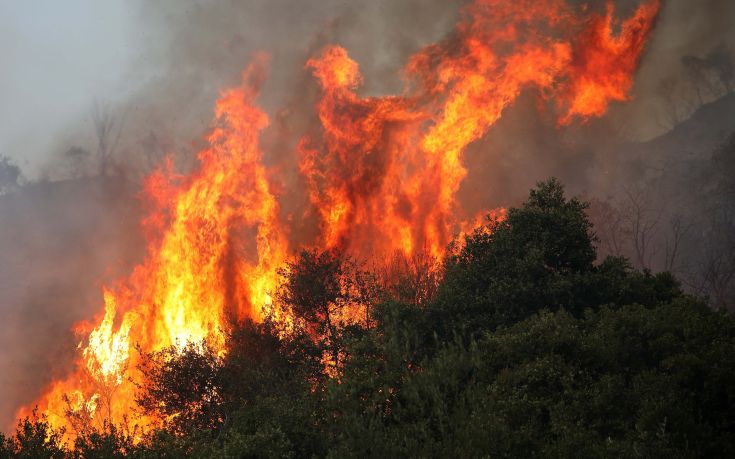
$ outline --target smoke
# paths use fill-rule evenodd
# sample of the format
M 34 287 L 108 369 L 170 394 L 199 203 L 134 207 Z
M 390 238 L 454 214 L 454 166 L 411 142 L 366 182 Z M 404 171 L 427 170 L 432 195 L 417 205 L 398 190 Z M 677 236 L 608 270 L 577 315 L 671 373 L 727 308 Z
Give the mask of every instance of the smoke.
M 20 191 L 0 196 L 0 249 L 3 261 L 0 265 L 0 383 L 4 389 L 0 404 L 0 421 L 3 427 L 9 426 L 20 403 L 29 403 L 38 395 L 38 391 L 55 376 L 61 376 L 71 365 L 78 340 L 71 331 L 74 322 L 90 319 L 102 302 L 101 287 L 128 272 L 141 255 L 137 224 L 141 214 L 126 185 L 121 180 L 82 179 L 73 181 L 25 185 Z
M 292 155 L 297 131 L 303 132 L 315 118 L 303 115 L 312 111 L 317 97 L 316 84 L 303 65 L 327 44 L 338 44 L 349 50 L 350 56 L 359 63 L 364 76 L 363 95 L 400 94 L 403 84 L 401 70 L 408 57 L 425 45 L 446 38 L 455 24 L 464 1 L 449 2 L 433 0 L 340 2 L 335 0 L 308 2 L 290 0 L 237 2 L 190 1 L 143 3 L 138 5 L 141 45 L 145 50 L 136 71 L 150 77 L 152 82 L 117 110 L 126 113 L 125 144 L 121 149 L 126 162 L 151 164 L 157 161 L 140 161 L 140 156 L 158 158 L 165 152 L 177 154 L 182 168 L 193 166 L 192 156 L 202 144 L 199 140 L 212 119 L 211 107 L 221 89 L 238 84 L 242 69 L 256 51 L 266 51 L 272 55 L 272 70 L 259 102 L 271 116 L 275 134 L 266 137 L 277 143 L 266 147 L 268 161 L 282 162 L 287 182 L 296 179 Z M 491 181 L 498 194 L 482 193 L 481 200 L 505 200 L 510 196 L 521 197 L 532 183 L 550 174 L 569 177 L 574 191 L 592 191 L 599 178 L 583 173 L 593 166 L 593 157 L 616 153 L 600 147 L 600 135 L 611 141 L 650 139 L 671 129 L 671 101 L 661 94 L 665 83 L 683 88 L 691 85 L 682 62 L 686 56 L 705 56 L 720 44 L 735 52 L 735 37 L 728 33 L 729 17 L 735 16 L 735 5 L 725 0 L 688 1 L 670 0 L 664 2 L 659 20 L 638 73 L 631 101 L 613 106 L 606 118 L 561 131 L 554 127 L 551 118 L 539 114 L 531 96 L 510 107 L 499 124 L 470 152 L 468 160 L 479 156 L 475 170 L 492 168 L 498 179 Z M 618 0 L 615 5 L 620 16 L 628 15 L 641 3 L 637 0 Z M 603 11 L 607 1 L 577 1 Z M 471 187 L 473 178 L 482 183 L 487 176 L 472 173 L 464 187 Z M 684 106 L 682 90 L 671 97 Z M 689 116 L 697 104 L 688 103 L 690 109 L 679 108 Z M 534 174 L 528 174 L 528 164 L 533 164 Z
M 221 89 L 239 84 L 241 72 L 257 50 L 271 54 L 271 69 L 260 102 L 272 119 L 263 139 L 267 162 L 279 175 L 284 215 L 293 214 L 305 205 L 304 186 L 294 159 L 296 139 L 314 126 L 313 108 L 318 96 L 318 86 L 303 64 L 328 44 L 340 44 L 360 65 L 365 81 L 361 95 L 400 94 L 404 84 L 400 73 L 408 57 L 426 45 L 449 35 L 464 2 L 439 0 L 363 0 L 348 2 L 340 0 L 254 0 L 250 1 L 168 0 L 156 2 L 130 2 L 128 7 L 136 25 L 130 32 L 132 46 L 140 52 L 125 73 L 139 88 L 119 101 L 102 106 L 114 124 L 111 155 L 116 177 L 125 177 L 122 184 L 107 177 L 81 179 L 98 173 L 99 133 L 86 119 L 73 126 L 44 160 L 42 168 L 51 179 L 75 178 L 65 183 L 38 183 L 0 198 L 0 252 L 5 257 L 0 269 L 1 338 L 0 372 L 6 392 L 0 407 L 0 424 L 11 423 L 15 407 L 32 399 L 57 370 L 68 366 L 76 343 L 71 331 L 72 324 L 100 311 L 100 285 L 125 274 L 142 256 L 138 225 L 140 209 L 134 197 L 138 179 L 159 164 L 165 154 L 172 154 L 178 170 L 190 171 L 212 118 L 212 106 Z M 703 59 L 720 44 L 735 50 L 730 18 L 735 17 L 735 3 L 728 0 L 668 0 L 665 4 L 635 82 L 633 101 L 614 106 L 605 118 L 559 129 L 552 114 L 539 110 L 537 94 L 527 92 L 513 105 L 483 139 L 472 145 L 465 156 L 469 173 L 457 197 L 469 214 L 486 208 L 517 203 L 535 182 L 554 174 L 568 185 L 570 192 L 605 197 L 640 184 L 650 163 L 641 163 L 642 150 L 632 156 L 633 140 L 649 139 L 670 130 L 671 100 L 662 96 L 662 84 L 678 88 L 673 94 L 676 103 L 686 97 L 691 82 L 681 61 L 688 55 Z M 310 239 L 315 229 L 313 222 L 294 221 L 291 238 Z M 618 0 L 620 15 L 627 15 L 639 2 L 635 0 Z M 603 10 L 605 1 L 581 2 Z M 113 94 L 101 98 L 115 101 L 120 98 Z
M 670 95 L 664 94 L 666 85 L 679 88 L 690 84 L 682 60 L 688 56 L 703 57 L 722 44 L 729 49 L 730 59 L 735 58 L 735 35 L 731 33 L 731 18 L 735 16 L 735 3 L 724 0 L 706 0 L 695 2 L 683 0 L 669 0 L 664 3 L 656 29 L 649 44 L 648 52 L 639 70 L 634 91 L 634 101 L 621 107 L 612 115 L 622 121 L 630 136 L 637 139 L 649 139 L 664 133 L 673 126 L 666 120 L 672 112 L 671 102 L 678 104 L 685 104 L 687 95 L 680 93 Z M 686 114 L 691 114 L 691 109 Z M 673 97 L 673 101 L 667 99 Z
M 351 54 L 361 65 L 365 76 L 364 94 L 374 95 L 400 92 L 402 87 L 401 70 L 408 56 L 425 44 L 439 39 L 450 30 L 457 18 L 459 3 L 419 0 L 401 2 L 377 1 L 344 2 L 336 0 L 309 2 L 287 0 L 238 2 L 188 1 L 141 2 L 137 7 L 143 33 L 139 37 L 145 50 L 137 71 L 151 79 L 150 83 L 117 110 L 126 113 L 126 145 L 122 146 L 126 160 L 133 162 L 157 144 L 158 150 L 177 153 L 183 168 L 191 164 L 187 161 L 201 144 L 197 143 L 213 118 L 211 108 L 221 89 L 239 84 L 241 72 L 256 52 L 264 51 L 271 56 L 271 71 L 258 103 L 272 116 L 282 110 L 306 112 L 316 99 L 316 84 L 304 67 L 306 60 L 327 44 L 339 43 L 349 49 Z M 147 146 L 135 143 L 147 138 Z

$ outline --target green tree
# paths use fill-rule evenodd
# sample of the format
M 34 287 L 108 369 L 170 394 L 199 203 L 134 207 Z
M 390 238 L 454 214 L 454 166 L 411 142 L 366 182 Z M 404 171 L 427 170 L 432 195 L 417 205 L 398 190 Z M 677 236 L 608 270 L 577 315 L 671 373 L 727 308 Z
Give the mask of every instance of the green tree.
M 113 424 L 106 424 L 102 430 L 93 429 L 76 438 L 71 456 L 78 459 L 107 458 L 113 459 L 134 456 L 138 451 L 133 436 Z
M 493 329 L 510 325 L 543 309 L 558 310 L 563 309 L 578 316 L 587 308 L 609 303 L 628 302 L 651 288 L 662 296 L 648 299 L 646 304 L 668 299 L 679 292 L 678 284 L 670 274 L 655 276 L 645 272 L 642 277 L 634 274 L 628 263 L 621 259 L 608 259 L 598 266 L 594 266 L 596 237 L 586 213 L 587 203 L 565 197 L 563 187 L 555 178 L 539 184 L 530 194 L 529 199 L 521 207 L 509 209 L 506 220 L 494 220 L 465 239 L 463 247 L 447 258 L 445 276 L 434 309 L 443 334 L 449 336 L 460 328 L 470 332 Z M 643 283 L 629 292 L 630 282 Z
M 374 278 L 368 273 L 360 269 L 356 262 L 339 251 L 331 250 L 322 252 L 305 250 L 300 253 L 294 262 L 288 263 L 280 272 L 282 281 L 276 295 L 279 304 L 297 320 L 303 323 L 310 334 L 324 350 L 326 359 L 335 372 L 339 369 L 344 350 L 343 342 L 345 326 L 363 321 L 363 325 L 369 325 L 370 317 L 370 306 L 377 296 Z M 363 314 L 353 314 L 358 309 L 364 310 Z
M 585 203 L 565 198 L 560 184 L 552 179 L 531 192 L 528 203 L 509 211 L 507 221 L 490 221 L 487 228 L 468 237 L 463 247 L 447 260 L 447 273 L 436 302 L 423 309 L 389 302 L 376 308 L 374 329 L 347 343 L 348 358 L 341 379 L 328 387 L 332 457 L 476 457 L 490 454 L 502 457 L 554 456 L 612 457 L 692 457 L 727 456 L 735 444 L 732 434 L 734 394 L 726 382 L 733 372 L 733 319 L 712 312 L 704 303 L 684 295 L 672 275 L 634 271 L 623 258 L 609 258 L 595 266 L 594 235 L 584 212 Z
M 88 432 L 78 438 L 72 453 L 61 444 L 61 433 L 53 431 L 43 418 L 22 421 L 13 437 L 0 437 L 0 453 L 23 457 L 136 457 L 140 458 L 347 457 L 734 457 L 735 447 L 735 319 L 714 311 L 703 301 L 683 293 L 672 274 L 634 270 L 625 258 L 609 257 L 596 264 L 595 238 L 582 201 L 565 198 L 561 184 L 551 179 L 530 192 L 529 201 L 466 238 L 447 259 L 437 294 L 397 296 L 407 304 L 361 293 L 368 277 L 354 262 L 334 252 L 304 252 L 283 271 L 283 285 L 276 298 L 296 319 L 289 327 L 271 322 L 229 324 L 226 353 L 220 355 L 204 343 L 168 349 L 144 356 L 141 369 L 146 377 L 139 399 L 142 409 L 168 421 L 134 445 L 130 434 L 114 428 Z M 361 320 L 345 320 L 348 309 L 368 303 Z M 324 358 L 338 362 L 338 373 L 324 372 Z
M 59 459 L 67 457 L 67 448 L 63 441 L 64 431 L 53 429 L 44 415 L 39 415 L 34 411 L 32 415 L 19 421 L 13 436 L 0 438 L 0 457 L 11 457 L 23 459 Z
M 137 403 L 143 411 L 164 420 L 167 428 L 180 435 L 195 430 L 216 429 L 225 419 L 222 379 L 222 361 L 215 351 L 205 342 L 199 343 L 188 343 L 182 349 L 173 346 L 144 355 L 139 368 L 144 376 L 144 385 L 137 398 Z
M 227 350 L 223 357 L 205 343 L 190 343 L 182 349 L 173 347 L 146 355 L 140 368 L 146 378 L 137 401 L 144 412 L 165 420 L 162 431 L 148 438 L 148 451 L 177 451 L 181 454 L 194 457 L 233 457 L 234 450 L 295 451 L 307 456 L 320 447 L 317 432 L 314 427 L 318 421 L 317 399 L 310 394 L 313 385 L 320 385 L 323 377 L 322 352 L 302 330 L 297 328 L 282 329 L 268 320 L 258 324 L 248 320 L 233 325 L 227 333 Z M 261 448 L 268 438 L 280 444 L 272 450 Z

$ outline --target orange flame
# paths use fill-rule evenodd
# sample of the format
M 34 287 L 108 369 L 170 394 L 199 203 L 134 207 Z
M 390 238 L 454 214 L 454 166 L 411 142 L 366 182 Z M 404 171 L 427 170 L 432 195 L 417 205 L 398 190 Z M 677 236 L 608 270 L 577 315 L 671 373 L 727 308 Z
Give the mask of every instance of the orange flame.
M 559 125 L 604 114 L 610 102 L 627 100 L 635 70 L 660 7 L 660 0 L 648 0 L 628 19 L 618 25 L 611 3 L 604 14 L 575 9 L 562 0 L 477 0 L 466 7 L 452 36 L 443 42 L 425 47 L 410 59 L 405 69 L 408 85 L 401 96 L 363 97 L 357 95 L 362 78 L 358 64 L 340 46 L 330 46 L 306 64 L 322 88 L 316 108 L 321 130 L 304 133 L 297 146 L 298 166 L 307 186 L 309 208 L 304 212 L 318 218 L 320 234 L 309 244 L 323 249 L 340 248 L 359 258 L 389 257 L 397 252 L 409 257 L 423 252 L 439 260 L 456 232 L 467 234 L 483 221 L 463 212 L 455 197 L 467 173 L 463 157 L 468 145 L 484 136 L 524 89 L 535 91 L 559 111 Z M 104 421 L 119 423 L 134 414 L 137 354 L 130 349 L 136 344 L 145 352 L 205 339 L 217 350 L 224 353 L 227 319 L 248 317 L 261 320 L 277 281 L 277 270 L 297 247 L 290 247 L 284 223 L 279 219 L 280 203 L 264 165 L 258 137 L 268 124 L 268 116 L 253 104 L 263 77 L 264 59 L 261 55 L 245 72 L 241 87 L 223 92 L 215 107 L 216 123 L 208 139 L 209 147 L 199 153 L 200 167 L 190 178 L 172 176 L 170 163 L 147 179 L 144 189 L 156 208 L 144 222 L 150 236 L 147 259 L 124 281 L 104 293 L 105 313 L 95 320 L 96 326 L 81 325 L 88 335 L 76 367 L 66 379 L 54 381 L 36 403 L 55 427 L 66 426 L 71 437 L 86 424 L 99 426 Z M 492 214 L 499 219 L 505 218 L 502 208 Z M 142 425 L 156 420 L 137 417 Z M 19 416 L 27 415 L 29 408 L 21 408 Z
M 637 67 L 639 58 L 642 53 L 660 7 L 660 0 L 651 0 L 636 10 L 633 16 L 623 22 L 617 35 L 613 33 L 615 23 L 613 3 L 608 3 L 606 15 L 593 17 L 583 35 L 584 39 L 575 49 L 573 62 L 570 68 L 571 72 L 568 97 L 569 101 L 567 112 L 559 121 L 563 124 L 569 124 L 575 115 L 584 118 L 592 116 L 602 116 L 606 111 L 610 101 L 624 101 L 629 98 L 628 94 L 633 84 L 633 74 Z
M 52 425 L 66 427 L 71 437 L 79 431 L 79 426 L 67 421 L 69 412 L 87 411 L 99 428 L 102 421 L 123 422 L 125 416 L 131 414 L 135 405 L 135 387 L 129 378 L 136 377 L 137 354 L 131 351 L 131 343 L 136 343 L 145 351 L 206 340 L 219 351 L 224 351 L 224 332 L 228 318 L 252 317 L 259 320 L 274 288 L 277 276 L 276 270 L 286 259 L 286 243 L 277 223 L 279 205 L 270 190 L 258 145 L 259 132 L 268 125 L 268 117 L 253 105 L 264 62 L 261 57 L 245 71 L 243 86 L 223 93 L 216 106 L 217 124 L 208 138 L 211 147 L 199 153 L 200 170 L 177 189 L 149 185 L 148 189 L 167 193 L 166 199 L 171 199 L 167 217 L 158 215 L 158 222 L 166 218 L 166 231 L 160 239 L 151 242 L 147 258 L 118 289 L 105 291 L 105 314 L 90 333 L 75 372 L 65 380 L 54 382 L 38 404 L 41 411 L 49 415 Z M 254 254 L 239 244 L 244 235 L 255 238 Z M 95 416 L 98 406 L 105 402 L 104 416 Z M 67 393 L 74 393 L 74 400 L 64 399 Z M 114 392 L 114 400 L 103 395 Z M 161 173 L 154 176 L 160 183 Z

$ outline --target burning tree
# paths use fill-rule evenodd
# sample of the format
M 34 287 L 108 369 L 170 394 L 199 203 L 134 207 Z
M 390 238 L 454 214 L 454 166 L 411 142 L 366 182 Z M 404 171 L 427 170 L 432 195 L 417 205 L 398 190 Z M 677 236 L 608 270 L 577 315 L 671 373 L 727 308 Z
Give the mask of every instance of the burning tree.
M 62 443 L 63 431 L 55 430 L 43 417 L 23 420 L 13 438 L 0 437 L 0 452 L 10 454 L 105 456 L 178 457 L 260 456 L 306 457 L 383 455 L 388 457 L 445 456 L 475 457 L 490 452 L 511 457 L 542 455 L 628 456 L 642 453 L 653 456 L 663 451 L 670 456 L 731 454 L 735 449 L 732 379 L 735 371 L 735 321 L 683 292 L 671 274 L 634 271 L 622 257 L 608 257 L 597 265 L 592 230 L 583 201 L 567 198 L 558 180 L 540 183 L 521 207 L 508 209 L 505 219 L 495 218 L 471 234 L 450 258 L 436 299 L 420 306 L 384 299 L 371 309 L 369 323 L 333 327 L 341 340 L 339 377 L 324 366 L 324 350 L 332 344 L 313 330 L 329 332 L 324 314 L 336 312 L 323 303 L 337 301 L 342 294 L 343 260 L 333 253 L 305 252 L 288 272 L 284 288 L 304 319 L 285 324 L 267 316 L 261 324 L 251 321 L 229 324 L 225 353 L 204 343 L 175 346 L 142 355 L 139 368 L 145 376 L 136 401 L 145 414 L 162 422 L 150 433 L 132 433 L 110 426 L 77 436 L 73 453 Z
M 478 0 L 467 5 L 453 33 L 444 41 L 424 47 L 411 57 L 404 69 L 410 83 L 402 96 L 360 97 L 362 78 L 359 66 L 341 46 L 329 45 L 305 63 L 320 87 L 316 107 L 317 128 L 303 132 L 294 153 L 309 205 L 298 215 L 284 215 L 277 169 L 266 168 L 259 140 L 270 119 L 255 103 L 266 76 L 268 56 L 258 55 L 244 73 L 241 86 L 221 92 L 206 147 L 198 153 L 199 168 L 184 178 L 165 165 L 146 180 L 144 187 L 151 211 L 143 223 L 149 239 L 147 256 L 128 278 L 105 290 L 104 311 L 84 328 L 81 356 L 67 380 L 54 380 L 36 403 L 54 427 L 73 426 L 63 415 L 68 395 L 79 392 L 88 416 L 116 423 L 133 413 L 142 376 L 137 370 L 143 356 L 166 361 L 179 351 L 203 368 L 204 379 L 188 381 L 206 389 L 211 383 L 204 370 L 218 367 L 219 361 L 193 355 L 189 343 L 203 343 L 218 357 L 228 354 L 227 333 L 229 322 L 271 320 L 285 326 L 304 321 L 327 349 L 329 362 L 339 368 L 342 352 L 337 324 L 343 315 L 370 325 L 371 283 L 347 260 L 386 259 L 397 253 L 409 260 L 423 252 L 431 260 L 442 260 L 448 246 L 466 218 L 455 197 L 467 173 L 463 157 L 468 146 L 484 136 L 523 91 L 530 89 L 557 115 L 559 127 L 604 114 L 611 103 L 628 99 L 634 74 L 661 4 L 658 0 L 644 0 L 629 18 L 617 19 L 612 4 L 602 12 L 558 0 L 530 1 Z M 105 174 L 116 139 L 113 119 L 99 113 L 97 120 L 101 173 Z M 414 303 L 428 305 L 434 295 L 433 274 L 426 273 L 416 288 Z M 313 220 L 318 228 L 311 237 L 292 234 L 288 223 L 300 218 Z M 537 252 L 556 274 L 580 269 L 580 265 L 554 265 L 557 259 Z M 217 408 L 219 392 L 203 390 L 198 394 Z M 287 264 L 286 289 L 278 293 L 279 269 Z M 158 410 L 146 402 L 154 418 L 174 416 L 174 411 Z M 589 250 L 581 250 L 575 263 L 591 263 Z M 532 198 L 558 200 L 557 188 Z M 274 307 L 275 298 L 283 301 L 284 310 Z M 334 257 L 335 250 L 343 251 L 347 258 Z M 305 247 L 317 247 L 316 252 L 300 252 Z M 558 297 L 557 304 L 567 305 L 567 298 Z M 103 411 L 89 405 L 102 401 Z M 162 421 L 143 417 L 144 424 Z M 130 352 L 137 344 L 142 353 Z

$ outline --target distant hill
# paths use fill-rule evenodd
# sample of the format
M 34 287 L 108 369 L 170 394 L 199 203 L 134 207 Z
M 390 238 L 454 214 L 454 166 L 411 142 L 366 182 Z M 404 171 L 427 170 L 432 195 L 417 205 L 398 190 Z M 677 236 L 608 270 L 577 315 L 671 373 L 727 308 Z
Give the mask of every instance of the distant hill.
M 647 142 L 641 143 L 639 147 L 642 151 L 660 155 L 674 156 L 692 154 L 708 155 L 723 143 L 729 134 L 735 131 L 735 91 L 699 108 L 690 118 L 674 127 L 671 131 Z
M 707 164 L 713 154 L 735 130 L 735 91 L 701 107 L 693 113 L 691 117 L 664 134 L 649 141 L 622 145 L 620 149 L 623 157 L 630 159 L 628 177 L 649 181 L 661 179 L 664 193 L 675 192 L 686 183 L 698 180 L 702 177 L 695 177 Z
M 596 174 L 601 184 L 591 190 L 590 195 L 611 202 L 612 208 L 598 208 L 598 231 L 603 246 L 614 238 L 623 242 L 614 253 L 626 256 L 639 268 L 645 267 L 654 270 L 672 270 L 694 294 L 708 295 L 715 307 L 734 308 L 735 277 L 735 208 L 735 144 L 730 140 L 735 133 L 735 93 L 731 93 L 699 108 L 691 117 L 664 134 L 647 142 L 630 142 L 606 146 L 605 154 L 599 153 Z M 611 230 L 600 225 L 603 221 L 620 223 L 624 231 Z

